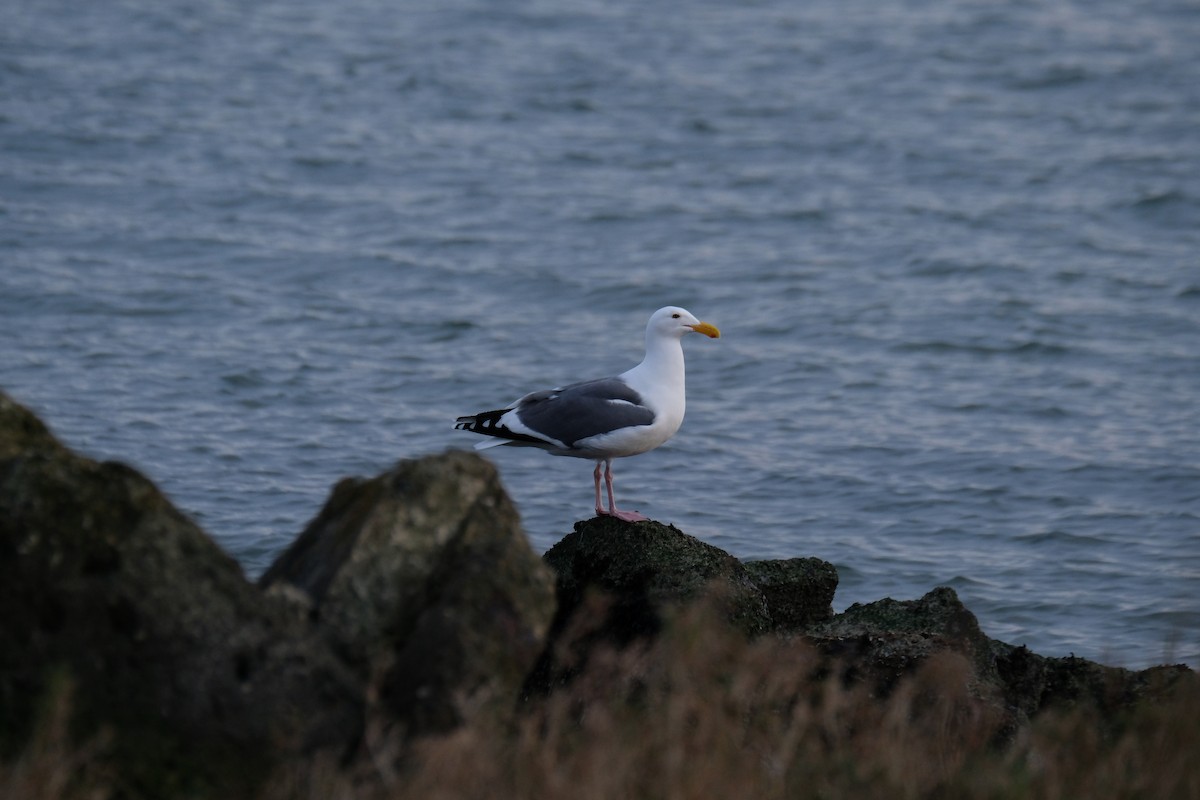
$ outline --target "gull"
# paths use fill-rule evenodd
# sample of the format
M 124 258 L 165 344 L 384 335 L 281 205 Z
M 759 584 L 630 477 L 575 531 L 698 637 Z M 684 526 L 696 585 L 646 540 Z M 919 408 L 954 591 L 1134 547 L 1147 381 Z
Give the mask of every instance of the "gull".
M 596 460 L 594 474 L 596 514 L 631 522 L 649 519 L 637 512 L 618 510 L 614 496 L 612 460 L 644 453 L 665 443 L 680 427 L 685 413 L 685 368 L 681 338 L 692 331 L 716 339 L 721 335 L 715 326 L 701 321 L 683 308 L 668 306 L 653 312 L 645 329 L 645 356 L 641 363 L 618 376 L 595 379 L 529 393 L 506 407 L 457 418 L 455 428 L 491 437 L 474 445 L 477 450 L 502 445 L 539 447 L 552 454 Z M 601 504 L 601 478 L 603 474 L 607 495 L 608 509 Z

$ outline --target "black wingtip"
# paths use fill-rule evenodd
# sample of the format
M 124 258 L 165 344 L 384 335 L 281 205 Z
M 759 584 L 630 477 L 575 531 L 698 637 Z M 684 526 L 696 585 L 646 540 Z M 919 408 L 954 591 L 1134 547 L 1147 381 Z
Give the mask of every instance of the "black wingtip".
M 472 415 L 461 416 L 456 419 L 455 429 L 485 434 L 507 436 L 507 429 L 498 425 L 500 418 L 510 409 L 500 409 Z

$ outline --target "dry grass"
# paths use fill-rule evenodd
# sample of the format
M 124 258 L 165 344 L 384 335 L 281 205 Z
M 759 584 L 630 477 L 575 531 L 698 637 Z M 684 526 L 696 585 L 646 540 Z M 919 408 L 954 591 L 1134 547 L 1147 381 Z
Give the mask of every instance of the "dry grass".
M 651 648 L 598 655 L 571 687 L 535 704 L 503 731 L 476 723 L 445 737 L 422 741 L 404 754 L 405 770 L 394 775 L 370 767 L 354 779 L 326 768 L 307 768 L 281 776 L 269 794 L 270 800 L 353 798 L 368 800 L 461 800 L 465 798 L 543 798 L 550 800 L 694 800 L 723 797 L 856 799 L 953 798 L 999 800 L 1022 798 L 1113 800 L 1124 798 L 1200 800 L 1200 688 L 1195 680 L 1177 688 L 1175 699 L 1136 710 L 1117 727 L 1084 709 L 1043 716 L 1012 740 L 1004 713 L 969 693 L 970 667 L 954 654 L 933 658 L 885 699 L 872 696 L 865 686 L 847 687 L 823 674 L 822 660 L 803 643 L 766 640 L 751 645 L 696 616 L 679 621 Z
M 968 665 L 951 655 L 933 659 L 885 700 L 823 676 L 820 659 L 803 644 L 771 641 L 749 644 L 697 618 L 681 620 L 651 647 L 597 655 L 570 688 L 533 702 L 507 725 L 472 723 L 449 735 L 406 746 L 378 729 L 369 744 L 373 754 L 348 771 L 320 761 L 282 768 L 262 791 L 259 800 L 462 800 L 466 798 L 545 798 L 551 800 L 688 800 L 703 798 L 956 798 L 996 800 L 1043 798 L 1200 800 L 1200 691 L 1195 680 L 1179 682 L 1169 702 L 1146 704 L 1115 726 L 1084 709 L 1042 716 L 1002 748 L 995 745 L 1005 717 L 968 691 Z M 22 758 L 0 768 L 0 797 L 15 800 L 75 800 L 105 796 L 97 749 L 67 747 L 65 701 L 53 707 Z
M 16 760 L 10 763 L 0 763 L 0 799 L 9 800 L 103 800 L 111 795 L 112 782 L 103 762 L 104 743 L 101 737 L 81 746 L 73 743 L 69 733 L 72 693 L 69 683 L 64 680 L 55 680 L 26 748 Z

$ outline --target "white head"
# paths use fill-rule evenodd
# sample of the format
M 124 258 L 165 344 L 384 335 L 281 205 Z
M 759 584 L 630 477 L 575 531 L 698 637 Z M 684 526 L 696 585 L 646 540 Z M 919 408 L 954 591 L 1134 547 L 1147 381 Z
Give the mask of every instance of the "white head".
M 687 333 L 694 332 L 701 333 L 711 338 L 719 338 L 720 332 L 715 326 L 699 320 L 684 308 L 669 306 L 658 310 L 651 316 L 646 329 L 647 338 L 654 337 L 671 337 L 678 339 Z

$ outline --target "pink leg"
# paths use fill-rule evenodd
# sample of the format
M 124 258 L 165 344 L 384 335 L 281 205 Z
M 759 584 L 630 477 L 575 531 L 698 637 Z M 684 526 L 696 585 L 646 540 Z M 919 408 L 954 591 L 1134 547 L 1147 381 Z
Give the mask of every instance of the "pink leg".
M 621 511 L 616 508 L 613 486 L 613 478 L 610 459 L 604 461 L 605 470 L 604 475 L 608 499 L 609 510 L 605 513 L 599 509 L 599 501 L 597 505 L 598 513 L 610 515 L 627 522 L 635 522 L 648 520 L 649 518 L 634 511 Z M 597 467 L 597 476 L 599 472 L 599 461 Z
M 594 471 L 595 493 L 595 511 L 598 516 L 604 516 L 606 513 L 601 503 L 601 487 L 600 489 L 602 462 L 598 460 Z

